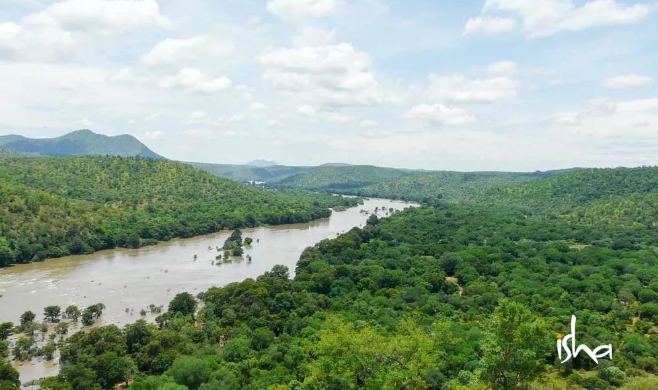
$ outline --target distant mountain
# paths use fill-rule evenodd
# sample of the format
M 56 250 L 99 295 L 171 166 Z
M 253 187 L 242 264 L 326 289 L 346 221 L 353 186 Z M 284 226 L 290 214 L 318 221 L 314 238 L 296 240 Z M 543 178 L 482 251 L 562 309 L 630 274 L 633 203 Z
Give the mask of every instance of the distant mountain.
M 341 163 L 326 163 L 319 166 L 320 167 L 344 167 L 351 166 L 351 164 Z
M 278 166 L 260 167 L 245 165 L 213 164 L 204 163 L 186 162 L 187 164 L 212 173 L 217 176 L 239 181 L 255 181 L 270 182 L 282 179 L 289 176 L 314 169 L 313 167 L 296 167 Z
M 95 133 L 89 130 L 78 130 L 57 138 L 39 139 L 33 139 L 15 135 L 0 136 L 0 148 L 12 150 L 24 154 L 47 156 L 66 156 L 93 155 L 131 157 L 138 156 L 159 159 L 165 158 L 155 153 L 134 137 L 129 135 L 107 136 Z
M 29 153 L 15 151 L 15 150 L 8 149 L 2 148 L 0 146 L 0 158 L 6 158 L 27 157 L 38 157 L 38 155 Z
M 390 168 L 386 168 L 371 166 L 339 166 L 325 165 L 311 170 L 292 175 L 276 182 L 270 183 L 272 187 L 281 188 L 286 188 L 305 189 L 317 191 L 339 192 L 352 189 L 359 188 L 378 183 L 391 181 L 409 174 L 402 170 Z
M 266 160 L 258 159 L 245 164 L 248 166 L 257 167 L 268 167 L 280 165 L 275 162 Z

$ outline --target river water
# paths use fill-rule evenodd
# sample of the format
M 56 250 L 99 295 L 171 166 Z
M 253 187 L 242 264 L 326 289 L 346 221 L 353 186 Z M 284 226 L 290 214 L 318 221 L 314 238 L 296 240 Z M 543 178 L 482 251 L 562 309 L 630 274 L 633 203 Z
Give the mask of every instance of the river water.
M 99 252 L 89 255 L 67 257 L 0 270 L 0 322 L 11 321 L 17 323 L 21 314 L 28 310 L 36 312 L 40 321 L 44 306 L 52 305 L 83 307 L 100 302 L 106 305 L 101 324 L 114 324 L 121 326 L 141 318 L 138 312 L 152 304 L 165 307 L 176 294 L 187 291 L 195 295 L 210 288 L 257 277 L 278 264 L 288 265 L 292 278 L 297 261 L 303 250 L 326 238 L 332 238 L 355 227 L 364 226 L 368 216 L 362 210 L 373 213 L 376 207 L 380 209 L 377 216 L 385 217 L 390 207 L 397 210 L 416 205 L 405 202 L 370 198 L 361 206 L 334 213 L 327 219 L 304 224 L 263 227 L 243 230 L 243 237 L 253 237 L 253 244 L 245 249 L 245 256 L 252 256 L 251 263 L 245 260 L 219 264 L 214 261 L 219 252 L 214 248 L 221 247 L 231 231 L 187 239 L 179 239 L 136 250 L 119 249 Z M 57 374 L 58 364 L 51 362 L 33 361 L 16 365 L 23 382 Z M 153 320 L 155 315 L 148 314 L 146 319 Z

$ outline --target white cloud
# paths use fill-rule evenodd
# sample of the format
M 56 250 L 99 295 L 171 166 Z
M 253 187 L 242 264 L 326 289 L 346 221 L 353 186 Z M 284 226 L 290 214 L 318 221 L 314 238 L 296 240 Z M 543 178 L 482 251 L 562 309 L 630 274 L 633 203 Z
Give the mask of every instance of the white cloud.
M 188 91 L 188 92 L 209 94 L 224 90 L 231 87 L 232 83 L 228 77 L 224 76 L 213 78 L 202 73 L 198 70 L 194 68 L 184 68 L 175 76 L 166 77 L 160 80 L 158 84 L 161 88 L 171 89 L 174 88 L 179 88 Z
M 337 6 L 337 0 L 272 0 L 267 3 L 267 8 L 269 12 L 284 19 L 291 19 L 303 17 L 325 17 L 334 13 Z
M 232 44 L 226 42 L 222 42 L 208 35 L 202 35 L 188 39 L 166 39 L 157 44 L 153 49 L 141 57 L 141 63 L 150 66 L 175 65 L 210 56 L 220 56 L 225 55 L 231 52 L 233 48 Z
M 512 18 L 492 17 L 486 17 L 478 16 L 480 17 L 470 18 L 466 23 L 463 34 L 467 35 L 475 33 L 494 34 L 505 32 L 512 31 L 516 28 L 516 20 Z
M 312 27 L 303 27 L 293 38 L 293 44 L 297 47 L 304 48 L 302 47 L 317 46 L 324 46 L 330 44 L 333 40 L 336 33 L 336 29 L 329 30 L 325 30 L 320 28 Z
M 510 75 L 516 73 L 518 70 L 518 66 L 515 62 L 509 61 L 503 61 L 501 62 L 493 63 L 486 68 L 485 71 L 490 74 L 499 75 Z
M 641 99 L 617 103 L 616 106 L 619 111 L 630 112 L 640 112 L 658 110 L 658 98 L 651 98 L 649 99 Z
M 279 91 L 317 105 L 339 106 L 358 105 L 366 105 L 380 103 L 394 102 L 400 98 L 393 94 L 379 83 L 371 70 L 372 60 L 368 54 L 355 50 L 351 44 L 342 43 L 320 47 L 311 47 L 295 49 L 289 48 L 281 48 L 267 51 L 259 57 L 259 61 L 265 68 L 263 79 Z
M 64 57 L 73 51 L 76 43 L 71 33 L 56 28 L 46 27 L 40 27 L 32 28 L 11 22 L 0 23 L 0 57 L 7 57 L 21 60 L 36 61 L 52 61 Z
M 144 133 L 144 137 L 146 139 L 153 140 L 157 139 L 161 139 L 164 134 L 162 131 L 152 131 Z
M 463 103 L 493 103 L 514 98 L 517 94 L 519 83 L 507 77 L 496 77 L 490 78 L 469 80 L 465 76 L 458 74 L 450 76 L 444 76 L 430 75 L 430 85 L 428 93 L 428 98 L 444 102 Z
M 630 5 L 620 4 L 613 0 L 592 0 L 581 6 L 577 6 L 573 0 L 487 0 L 482 10 L 482 15 L 477 18 L 470 19 L 467 23 L 465 31 L 469 32 L 469 23 L 471 31 L 478 31 L 477 27 L 485 21 L 492 12 L 508 12 L 522 20 L 524 32 L 531 38 L 545 37 L 563 31 L 578 31 L 596 27 L 632 24 L 636 23 L 645 18 L 654 8 L 652 4 L 638 4 Z M 482 32 L 492 33 L 510 31 L 502 28 L 487 30 L 481 27 Z
M 364 120 L 359 124 L 363 127 L 369 128 L 373 127 L 377 127 L 379 126 L 379 122 L 372 120 Z
M 628 75 L 622 75 L 606 79 L 604 84 L 606 88 L 615 89 L 635 88 L 647 86 L 653 84 L 653 79 L 648 76 L 639 75 L 635 74 L 630 74 Z
M 23 21 L 27 26 L 57 28 L 68 31 L 98 32 L 108 34 L 121 33 L 148 26 L 153 26 L 163 28 L 169 28 L 173 25 L 168 18 L 160 13 L 159 4 L 154 0 L 64 0 L 53 4 L 43 11 L 26 16 Z
M 92 126 L 93 126 L 93 122 L 91 120 L 87 119 L 83 119 L 78 123 L 82 126 L 88 129 L 89 128 Z
M 465 110 L 457 108 L 449 108 L 442 104 L 430 105 L 423 104 L 423 105 L 416 106 L 404 114 L 404 118 L 425 121 L 433 125 L 463 125 L 473 122 L 477 119 Z
M 308 105 L 303 105 L 299 107 L 298 112 L 301 115 L 307 117 L 320 119 L 324 120 L 328 122 L 334 122 L 343 123 L 351 121 L 353 119 L 350 115 L 341 114 L 341 113 L 331 109 L 327 109 L 320 107 L 316 107 Z
M 159 113 L 154 113 L 144 118 L 144 122 L 148 122 L 156 120 L 160 118 L 161 116 L 161 114 Z
M 214 132 L 210 130 L 206 129 L 191 129 L 184 131 L 184 133 L 183 134 L 187 136 L 192 138 L 203 139 L 211 139 L 215 138 L 217 134 Z
M 253 102 L 255 103 L 251 103 L 248 109 L 252 111 L 261 111 L 267 109 L 267 107 L 264 103 L 258 102 Z

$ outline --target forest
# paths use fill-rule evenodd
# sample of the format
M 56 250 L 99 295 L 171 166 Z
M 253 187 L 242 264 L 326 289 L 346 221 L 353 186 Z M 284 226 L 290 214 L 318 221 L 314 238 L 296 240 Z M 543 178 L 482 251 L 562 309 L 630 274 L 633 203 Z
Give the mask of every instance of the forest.
M 440 171 L 417 171 L 365 166 L 338 166 L 336 167 L 322 167 L 299 173 L 279 180 L 267 181 L 266 186 L 274 188 L 292 188 L 371 197 L 423 202 L 431 201 L 436 198 L 459 200 L 469 200 L 486 195 L 488 191 L 531 182 L 567 172 L 571 170 L 527 173 L 505 172 L 462 172 Z
M 40 158 L 1 158 L 0 163 L 0 267 L 75 254 L 83 254 L 116 247 L 135 248 L 178 237 L 188 237 L 220 231 L 266 224 L 275 225 L 306 222 L 331 216 L 331 207 L 356 205 L 360 200 L 313 193 L 303 190 L 274 191 L 246 186 L 177 162 L 136 157 L 44 157 Z
M 43 380 L 41 387 L 48 390 L 107 390 L 119 383 L 134 390 L 244 390 L 248 389 L 291 390 L 367 389 L 496 390 L 529 389 L 535 390 L 656 389 L 658 385 L 658 232 L 650 221 L 656 210 L 648 207 L 656 195 L 657 168 L 575 171 L 525 184 L 484 191 L 487 195 L 460 202 L 431 197 L 420 208 L 408 209 L 383 220 L 371 215 L 366 226 L 307 248 L 298 261 L 294 278 L 286 267 L 278 266 L 257 278 L 210 289 L 196 296 L 179 293 L 153 325 L 141 320 L 121 328 L 111 325 L 77 333 L 60 343 L 62 371 L 59 376 Z M 578 317 L 578 342 L 593 347 L 611 343 L 615 358 L 600 360 L 598 365 L 583 354 L 561 365 L 555 343 L 557 334 L 568 334 L 572 314 Z

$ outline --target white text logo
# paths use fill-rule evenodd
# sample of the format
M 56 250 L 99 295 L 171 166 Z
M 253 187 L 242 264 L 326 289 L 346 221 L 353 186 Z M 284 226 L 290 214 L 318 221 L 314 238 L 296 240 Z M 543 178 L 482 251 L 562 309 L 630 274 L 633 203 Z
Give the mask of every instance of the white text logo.
M 597 365 L 599 358 L 607 357 L 612 361 L 612 345 L 605 345 L 597 347 L 593 351 L 588 347 L 584 345 L 577 345 L 576 338 L 576 316 L 572 316 L 571 325 L 571 333 L 563 337 L 561 334 L 558 334 L 557 347 L 558 355 L 561 360 L 561 363 L 565 363 L 572 358 L 576 358 L 580 352 L 585 352 Z M 562 361 L 562 355 L 563 349 L 566 353 L 566 358 Z

